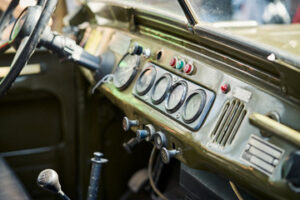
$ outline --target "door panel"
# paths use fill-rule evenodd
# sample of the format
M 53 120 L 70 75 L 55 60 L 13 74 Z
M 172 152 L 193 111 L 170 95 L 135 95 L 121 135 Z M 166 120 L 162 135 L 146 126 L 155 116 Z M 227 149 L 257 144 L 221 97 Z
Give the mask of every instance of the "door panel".
M 0 98 L 0 156 L 5 157 L 9 164 L 15 171 L 27 189 L 34 199 L 53 199 L 52 195 L 36 186 L 36 179 L 39 172 L 43 169 L 48 168 L 52 168 L 58 171 L 63 188 L 74 200 L 76 196 L 76 184 L 77 180 L 76 171 L 76 150 L 75 145 L 77 140 L 76 119 L 77 110 L 76 107 L 76 77 L 78 74 L 73 66 L 65 63 L 61 64 L 56 56 L 44 51 L 39 51 L 34 54 L 29 63 L 35 65 L 40 64 L 41 68 L 41 72 L 37 74 L 20 76 L 15 83 L 6 96 Z M 13 53 L 9 53 L 0 56 L 0 71 L 2 66 L 8 66 L 12 60 Z

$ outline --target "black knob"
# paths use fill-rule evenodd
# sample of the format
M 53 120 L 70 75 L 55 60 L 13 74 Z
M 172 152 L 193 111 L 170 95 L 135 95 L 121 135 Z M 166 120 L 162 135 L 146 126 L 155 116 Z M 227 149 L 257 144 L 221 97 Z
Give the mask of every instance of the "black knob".
M 300 188 L 300 151 L 296 151 L 290 155 L 288 159 L 284 164 L 282 170 L 282 177 L 285 178 L 288 183 L 288 184 L 292 189 L 296 189 L 299 190 Z
M 126 116 L 123 118 L 122 127 L 123 125 L 123 130 L 126 131 L 130 130 L 131 127 L 138 126 L 139 124 L 140 123 L 136 120 L 129 120 Z
M 162 161 L 166 164 L 168 164 L 170 162 L 171 158 L 172 158 L 179 153 L 179 151 L 175 149 L 172 150 L 168 150 L 164 147 L 163 147 L 160 152 L 161 154 Z
M 130 139 L 127 143 L 123 143 L 123 146 L 128 153 L 131 154 L 133 150 L 139 142 L 140 141 L 136 138 L 134 138 Z
M 154 142 L 157 149 L 161 149 L 163 147 L 167 145 L 167 140 L 165 134 L 159 131 L 155 133 L 154 138 Z
M 134 55 L 141 55 L 143 52 L 143 47 L 138 44 L 139 43 L 134 43 L 129 49 L 129 54 Z

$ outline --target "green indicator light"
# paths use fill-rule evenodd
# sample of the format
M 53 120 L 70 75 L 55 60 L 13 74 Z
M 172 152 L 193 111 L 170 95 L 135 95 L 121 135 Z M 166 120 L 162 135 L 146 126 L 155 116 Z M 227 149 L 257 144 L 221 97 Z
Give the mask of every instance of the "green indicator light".
M 185 63 L 183 60 L 179 60 L 176 65 L 176 68 L 180 70 L 184 67 Z

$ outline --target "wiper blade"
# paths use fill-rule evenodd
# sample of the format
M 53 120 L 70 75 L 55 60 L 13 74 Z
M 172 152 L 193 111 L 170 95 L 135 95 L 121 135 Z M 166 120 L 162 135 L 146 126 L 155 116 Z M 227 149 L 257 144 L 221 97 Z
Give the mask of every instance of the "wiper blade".
M 190 25 L 194 26 L 195 25 L 199 23 L 199 21 L 195 12 L 192 7 L 191 3 L 187 0 L 178 0 L 178 2 L 180 5 Z

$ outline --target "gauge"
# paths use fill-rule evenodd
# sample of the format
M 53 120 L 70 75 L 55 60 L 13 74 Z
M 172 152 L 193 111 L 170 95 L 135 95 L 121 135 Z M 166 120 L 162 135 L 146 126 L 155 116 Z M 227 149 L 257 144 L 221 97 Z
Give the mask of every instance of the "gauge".
M 153 103 L 154 104 L 158 104 L 162 102 L 166 97 L 168 91 L 171 86 L 172 78 L 170 74 L 166 74 L 162 76 L 154 83 L 154 84 L 151 95 L 151 99 Z
M 171 87 L 167 96 L 167 100 L 165 106 L 166 110 L 171 113 L 174 112 L 179 109 L 179 108 L 183 103 L 186 97 L 187 93 L 188 87 L 186 82 L 182 80 L 183 81 L 180 81 L 171 86 Z
M 140 61 L 140 57 L 136 55 L 132 55 L 126 54 L 125 55 L 121 60 L 118 65 L 118 67 L 116 71 L 114 73 L 114 84 L 117 88 L 121 90 L 125 89 L 129 85 L 136 75 L 137 71 L 138 66 L 139 68 Z
M 195 90 L 197 91 L 192 92 L 185 102 L 182 115 L 183 120 L 187 123 L 191 123 L 197 119 L 200 115 L 201 114 L 206 102 L 206 93 L 202 90 Z
M 143 96 L 144 95 L 149 91 L 153 84 L 156 76 L 156 71 L 154 67 L 150 66 L 151 67 L 148 67 L 142 72 L 137 81 L 136 86 L 136 91 L 139 95 Z

